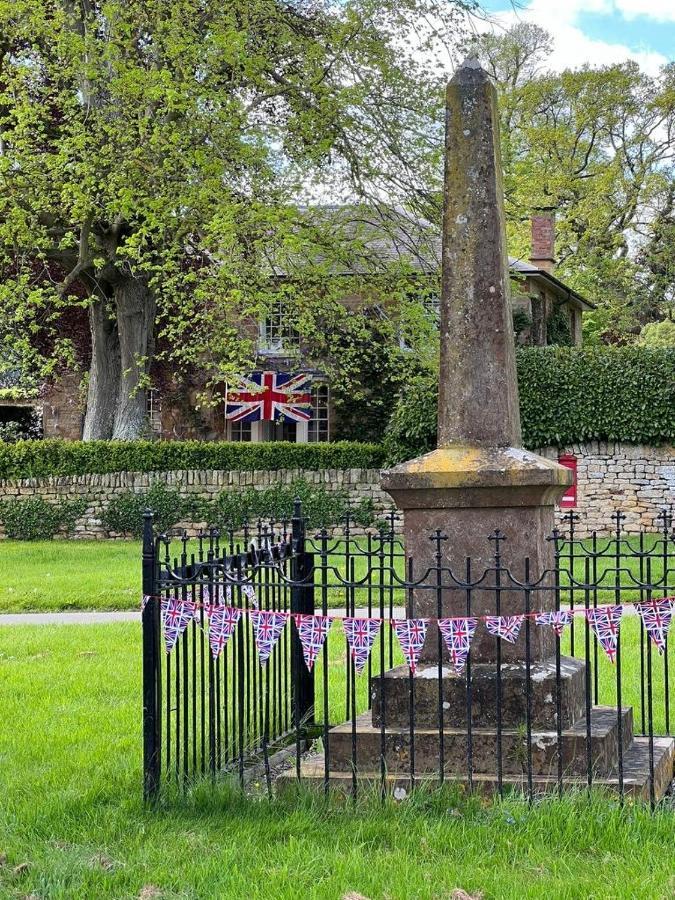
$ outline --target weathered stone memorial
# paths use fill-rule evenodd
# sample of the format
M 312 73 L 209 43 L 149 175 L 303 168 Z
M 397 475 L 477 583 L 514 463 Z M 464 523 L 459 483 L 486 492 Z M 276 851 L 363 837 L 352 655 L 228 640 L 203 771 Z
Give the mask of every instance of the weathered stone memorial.
M 405 551 L 420 573 L 442 558 L 442 566 L 463 577 L 470 557 L 473 577 L 495 566 L 495 552 L 514 578 L 523 581 L 528 558 L 530 583 L 554 567 L 553 551 L 554 505 L 572 480 L 565 467 L 522 449 L 506 248 L 496 90 L 476 59 L 469 59 L 460 67 L 447 87 L 438 449 L 383 473 L 382 485 L 403 512 Z M 564 656 L 557 661 L 553 628 L 523 628 L 516 643 L 499 642 L 480 625 L 471 646 L 470 705 L 465 672 L 459 675 L 438 655 L 441 644 L 434 624 L 430 624 L 419 669 L 411 682 L 407 666 L 399 666 L 371 679 L 372 710 L 356 719 L 356 736 L 351 722 L 330 731 L 330 782 L 350 785 L 355 747 L 359 778 L 377 780 L 384 768 L 390 784 L 408 785 L 413 740 L 416 778 L 438 780 L 441 753 L 445 778 L 466 781 L 470 733 L 474 785 L 524 784 L 524 732 L 529 697 L 533 783 L 536 789 L 556 786 L 560 766 L 567 784 L 583 784 L 588 765 L 585 666 L 582 660 Z M 617 785 L 617 759 L 621 740 L 625 792 L 645 795 L 649 775 L 647 738 L 633 738 L 631 708 L 593 707 L 590 716 L 591 755 L 596 783 Z M 466 616 L 466 590 L 410 590 L 408 617 Z M 523 590 L 502 591 L 497 611 L 493 576 L 489 588 L 471 590 L 472 616 L 525 613 Z M 659 797 L 672 777 L 672 739 L 654 743 L 655 793 Z M 533 593 L 532 610 L 554 609 L 555 591 Z M 302 774 L 320 779 L 325 775 L 321 760 L 308 760 Z M 411 683 L 414 700 L 414 733 L 410 726 Z M 526 632 L 529 636 L 529 667 L 526 663 Z

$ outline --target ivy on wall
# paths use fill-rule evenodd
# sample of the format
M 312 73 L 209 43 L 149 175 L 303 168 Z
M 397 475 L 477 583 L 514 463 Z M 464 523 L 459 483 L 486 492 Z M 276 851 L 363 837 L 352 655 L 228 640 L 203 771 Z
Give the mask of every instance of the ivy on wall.
M 517 364 L 523 444 L 530 449 L 551 445 L 561 446 L 591 440 L 610 440 L 656 445 L 675 440 L 675 350 L 662 348 L 616 347 L 581 349 L 562 347 L 522 348 L 517 351 Z M 426 376 L 412 380 L 396 404 L 384 441 L 387 463 L 394 463 L 427 452 L 435 447 L 437 420 L 437 376 Z

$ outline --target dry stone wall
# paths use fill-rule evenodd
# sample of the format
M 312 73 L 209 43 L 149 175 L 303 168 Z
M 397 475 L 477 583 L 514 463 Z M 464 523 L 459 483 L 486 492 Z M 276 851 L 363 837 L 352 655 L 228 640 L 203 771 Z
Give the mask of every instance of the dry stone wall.
M 185 497 L 213 498 L 223 490 L 263 489 L 278 484 L 289 484 L 299 479 L 331 491 L 345 490 L 355 502 L 370 497 L 377 513 L 391 509 L 390 498 L 379 488 L 379 471 L 372 469 L 329 470 L 316 471 L 296 470 L 268 471 L 184 471 L 164 473 L 123 473 L 61 477 L 0 482 L 0 499 L 40 496 L 48 500 L 85 498 L 88 502 L 87 509 L 76 525 L 73 538 L 101 539 L 118 536 L 106 531 L 101 522 L 102 511 L 114 496 L 126 491 L 145 492 L 153 482 L 162 482 Z M 562 453 L 570 453 L 577 458 L 578 505 L 575 511 L 580 517 L 577 529 L 580 536 L 588 535 L 591 531 L 606 532 L 613 527 L 611 515 L 620 510 L 627 516 L 623 526 L 630 532 L 658 529 L 658 515 L 663 508 L 675 509 L 675 446 L 654 447 L 614 442 L 589 442 L 560 448 L 550 447 L 538 451 L 551 459 Z
M 573 511 L 579 515 L 577 529 L 580 536 L 587 536 L 593 531 L 606 532 L 615 527 L 611 516 L 620 510 L 626 517 L 623 526 L 627 532 L 659 529 L 658 515 L 665 508 L 672 510 L 675 506 L 675 447 L 671 445 L 657 447 L 617 442 L 594 442 L 572 444 L 562 448 L 548 447 L 538 451 L 545 456 L 556 459 L 560 454 L 571 454 L 577 458 L 577 508 Z M 558 518 L 561 522 L 564 516 L 559 512 Z
M 276 485 L 288 485 L 300 479 L 313 486 L 320 487 L 327 491 L 345 491 L 355 502 L 370 497 L 376 514 L 392 509 L 390 498 L 379 488 L 379 471 L 372 469 L 323 470 L 313 471 L 287 469 L 275 471 L 242 471 L 190 470 L 173 472 L 96 474 L 10 481 L 0 481 L 0 499 L 22 499 L 39 496 L 48 501 L 85 499 L 88 504 L 84 514 L 77 522 L 71 537 L 77 539 L 103 539 L 121 536 L 104 528 L 101 519 L 104 508 L 117 495 L 130 491 L 144 494 L 153 483 L 162 483 L 185 498 L 213 499 L 223 491 L 244 491 L 252 488 L 261 490 Z M 195 533 L 200 523 L 180 523 L 191 533 Z M 5 536 L 0 523 L 0 538 Z

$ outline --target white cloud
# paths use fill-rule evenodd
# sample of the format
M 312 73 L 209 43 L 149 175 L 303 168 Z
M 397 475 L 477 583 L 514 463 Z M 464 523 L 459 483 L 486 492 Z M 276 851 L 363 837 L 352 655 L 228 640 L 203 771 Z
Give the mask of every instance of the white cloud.
M 646 73 L 655 74 L 668 60 L 663 54 L 647 49 L 638 52 L 623 44 L 591 38 L 578 27 L 577 21 L 580 13 L 612 14 L 616 9 L 614 0 L 530 0 L 528 6 L 515 11 L 511 8 L 494 14 L 492 19 L 498 29 L 508 27 L 517 21 L 532 22 L 546 29 L 553 36 L 554 50 L 546 64 L 552 69 L 558 71 L 568 68 L 574 69 L 586 64 L 600 66 L 623 62 L 628 59 L 635 60 Z M 658 8 L 668 9 L 675 18 L 675 0 L 615 0 L 626 7 L 650 2 Z
M 675 0 L 615 0 L 616 7 L 626 19 L 631 20 L 640 16 L 662 22 L 675 22 Z

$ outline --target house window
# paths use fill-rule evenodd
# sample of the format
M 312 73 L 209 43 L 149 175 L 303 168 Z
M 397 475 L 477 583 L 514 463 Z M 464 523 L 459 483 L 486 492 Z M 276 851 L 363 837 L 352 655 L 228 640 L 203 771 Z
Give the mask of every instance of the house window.
M 229 423 L 229 440 L 237 442 L 250 442 L 252 439 L 252 423 L 240 421 L 241 422 L 233 422 Z
M 283 298 L 276 298 L 273 303 L 264 321 L 260 323 L 259 334 L 259 352 L 266 353 L 280 353 L 296 347 L 299 341 L 299 337 L 297 332 L 290 323 L 288 311 L 288 304 Z
M 422 303 L 427 317 L 429 321 L 434 327 L 439 328 L 440 326 L 440 295 L 437 293 L 430 293 L 423 298 Z
M 330 424 L 329 413 L 329 386 L 324 383 L 314 384 L 312 391 L 312 417 L 308 424 L 308 434 L 307 438 L 309 442 L 324 442 L 329 440 L 329 428 Z
M 146 411 L 148 427 L 150 433 L 156 436 L 161 436 L 162 429 L 161 416 L 161 400 L 159 392 L 156 388 L 149 388 L 146 392 Z

